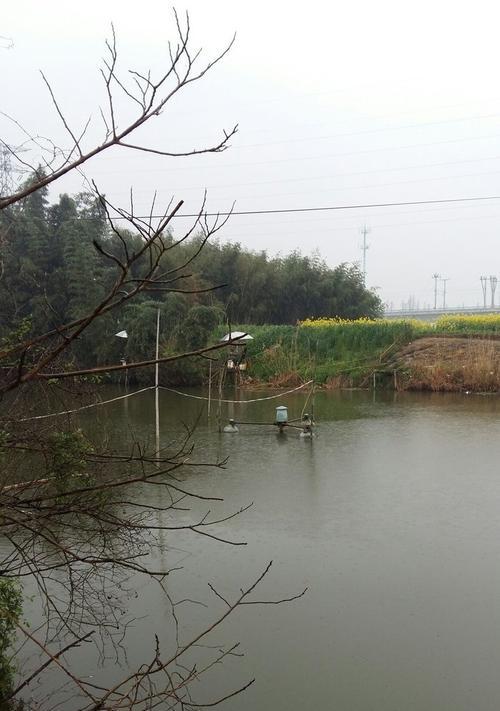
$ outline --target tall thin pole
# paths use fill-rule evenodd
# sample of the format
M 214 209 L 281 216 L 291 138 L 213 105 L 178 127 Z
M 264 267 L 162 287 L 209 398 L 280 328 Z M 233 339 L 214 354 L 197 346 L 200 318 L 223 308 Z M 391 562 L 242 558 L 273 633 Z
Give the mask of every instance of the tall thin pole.
M 483 308 L 486 309 L 487 307 L 487 277 L 485 276 L 480 276 L 481 285 L 483 294 Z
M 438 273 L 434 273 L 432 277 L 433 278 L 435 283 L 434 286 L 434 310 L 438 309 L 437 308 L 437 301 L 438 283 L 438 279 L 440 279 L 440 275 Z
M 498 279 L 496 276 L 493 275 L 489 277 L 490 281 L 491 297 L 491 308 L 494 309 L 495 307 L 495 293 L 497 285 Z
M 160 432 L 159 409 L 159 365 L 158 361 L 159 357 L 159 345 L 160 323 L 160 307 L 157 310 L 156 335 L 156 344 L 155 357 L 156 361 L 155 368 L 155 413 L 156 435 L 156 450 L 157 466 L 160 467 Z
M 447 309 L 446 308 L 446 284 L 449 279 L 450 278 L 441 278 L 441 280 L 443 284 L 443 310 Z
M 366 285 L 366 252 L 369 247 L 366 240 L 367 235 L 370 231 L 365 224 L 361 229 L 361 233 L 363 236 L 363 242 L 361 248 L 363 253 L 362 264 L 363 280 Z
M 210 358 L 209 363 L 209 370 L 208 391 L 207 416 L 209 420 L 210 419 L 211 409 L 211 397 L 212 375 L 212 361 Z

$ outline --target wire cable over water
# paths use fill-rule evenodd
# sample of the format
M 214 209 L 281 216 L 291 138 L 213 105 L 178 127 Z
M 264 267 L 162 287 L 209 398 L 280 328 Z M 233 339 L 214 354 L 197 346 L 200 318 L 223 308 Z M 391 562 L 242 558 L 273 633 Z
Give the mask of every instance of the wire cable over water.
M 279 393 L 275 395 L 252 399 L 244 400 L 235 400 L 221 399 L 220 402 L 234 404 L 244 404 L 276 399 L 297 391 L 313 383 L 312 379 L 288 391 Z M 160 386 L 161 389 L 171 392 L 184 397 L 205 401 L 209 401 L 208 397 L 194 395 L 163 386 Z M 216 401 L 220 401 L 217 397 Z
M 92 408 L 98 406 L 105 405 L 128 398 L 155 388 L 155 386 L 150 386 L 127 394 L 103 401 L 99 401 L 73 409 L 52 413 L 24 418 L 17 421 L 23 422 L 42 419 L 76 413 L 80 411 Z
M 132 397 L 150 390 L 154 390 L 156 386 L 148 386 L 148 387 L 120 396 L 106 400 L 92 403 L 77 408 L 41 415 L 24 418 L 17 421 L 23 422 L 43 419 L 71 414 L 95 407 L 110 404 L 114 402 Z M 228 403 L 241 404 L 252 403 L 279 398 L 299 390 L 311 384 L 314 380 L 311 380 L 287 391 L 279 393 L 275 395 L 246 400 L 228 400 L 224 399 L 220 402 Z M 184 397 L 206 401 L 210 398 L 194 395 L 163 386 L 159 386 L 160 389 L 168 391 Z

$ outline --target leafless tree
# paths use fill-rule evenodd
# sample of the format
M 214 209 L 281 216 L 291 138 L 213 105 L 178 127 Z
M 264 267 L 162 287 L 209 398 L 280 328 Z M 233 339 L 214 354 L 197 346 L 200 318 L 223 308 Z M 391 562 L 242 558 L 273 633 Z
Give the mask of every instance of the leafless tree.
M 105 295 L 84 316 L 47 331 L 4 346 L 0 351 L 0 428 L 3 471 L 0 480 L 0 580 L 28 580 L 38 596 L 41 617 L 31 627 L 15 618 L 20 648 L 41 657 L 7 695 L 7 701 L 26 700 L 27 708 L 39 681 L 49 671 L 61 680 L 59 695 L 36 699 L 32 708 L 54 708 L 71 698 L 74 709 L 193 709 L 213 705 L 242 691 L 252 680 L 215 698 L 195 698 L 193 686 L 225 658 L 239 654 L 237 643 L 222 647 L 203 646 L 208 636 L 241 606 L 285 601 L 256 600 L 255 589 L 270 569 L 270 564 L 231 599 L 209 584 L 213 599 L 223 609 L 189 638 L 182 640 L 179 628 L 179 608 L 187 600 L 174 600 L 167 583 L 175 568 L 152 566 L 150 553 L 165 533 L 185 532 L 229 545 L 245 545 L 219 533 L 217 526 L 242 514 L 246 507 L 224 516 L 211 513 L 221 498 L 202 496 L 184 487 L 181 474 L 186 467 L 226 466 L 225 460 L 209 463 L 194 460 L 191 429 L 177 446 L 158 452 L 136 441 L 127 454 L 92 445 L 80 431 L 70 427 L 63 464 L 57 460 L 58 427 L 26 415 L 25 403 L 41 388 L 68 382 L 79 388 L 84 375 L 150 366 L 155 360 L 82 369 L 68 366 L 64 355 L 86 329 L 111 310 L 116 310 L 144 291 L 190 291 L 188 267 L 209 238 L 224 226 L 226 219 L 207 220 L 204 201 L 190 228 L 178 240 L 167 239 L 167 230 L 183 203 L 169 204 L 159 218 L 147 220 L 136 215 L 132 196 L 128 209 L 111 204 L 94 183 L 93 191 L 107 217 L 109 228 L 121 245 L 119 253 L 108 251 L 105 244 L 93 243 L 100 257 L 114 265 L 116 277 Z M 48 79 L 42 75 L 54 108 L 71 142 L 65 150 L 54 141 L 29 132 L 16 119 L 2 115 L 23 132 L 26 142 L 21 152 L 0 138 L 0 143 L 17 164 L 33 172 L 35 179 L 0 199 L 0 209 L 7 209 L 113 147 L 168 156 L 186 156 L 224 151 L 238 127 L 223 132 L 222 139 L 210 146 L 178 153 L 133 142 L 138 129 L 164 111 L 173 97 L 190 84 L 199 80 L 226 55 L 232 43 L 211 61 L 201 64 L 200 52 L 191 52 L 189 16 L 182 23 L 174 12 L 178 41 L 169 48 L 168 68 L 158 77 L 134 71 L 122 77 L 114 30 L 101 71 L 108 105 L 100 110 L 104 139 L 96 146 L 85 145 L 90 119 L 79 130 L 71 127 Z M 152 640 L 150 656 L 111 685 L 100 685 L 82 677 L 72 663 L 72 653 L 91 642 L 104 657 L 110 645 L 118 655 L 125 650 L 127 625 L 134 623 L 126 615 L 126 597 L 133 594 L 139 575 L 157 583 L 170 604 L 175 631 L 174 643 L 164 650 L 161 639 Z M 162 257 L 196 232 L 204 233 L 196 252 L 179 267 L 162 271 Z M 127 221 L 130 228 L 141 237 L 141 248 L 132 253 L 116 224 L 116 216 Z M 135 107 L 136 117 L 122 127 L 117 107 L 117 92 Z M 164 493 L 164 502 L 157 505 L 142 502 L 136 491 L 155 487 Z M 221 346 L 212 346 L 159 359 L 164 362 L 203 355 Z M 200 515 L 191 509 L 193 503 L 207 507 Z

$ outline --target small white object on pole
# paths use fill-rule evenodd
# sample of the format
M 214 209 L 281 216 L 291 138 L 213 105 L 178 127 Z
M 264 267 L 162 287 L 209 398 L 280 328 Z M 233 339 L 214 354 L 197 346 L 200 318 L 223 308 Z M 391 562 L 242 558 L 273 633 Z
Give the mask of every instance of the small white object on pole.
M 237 331 L 226 334 L 222 339 L 221 337 L 220 342 L 235 341 L 244 341 L 253 340 L 253 337 L 247 333 L 238 331 Z

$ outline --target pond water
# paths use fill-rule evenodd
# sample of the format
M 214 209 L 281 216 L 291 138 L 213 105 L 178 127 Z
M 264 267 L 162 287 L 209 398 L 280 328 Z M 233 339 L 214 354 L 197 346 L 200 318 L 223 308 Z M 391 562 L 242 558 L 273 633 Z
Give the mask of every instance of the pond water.
M 198 422 L 192 461 L 212 461 L 230 457 L 225 468 L 193 467 L 182 472 L 182 486 L 200 494 L 225 498 L 213 511 L 221 517 L 253 502 L 250 509 L 212 530 L 216 534 L 248 545 L 228 546 L 194 534 L 169 534 L 156 562 L 184 568 L 172 576 L 170 594 L 213 603 L 210 609 L 192 605 L 185 616 L 188 634 L 222 608 L 208 588 L 208 581 L 228 597 L 257 578 L 271 559 L 273 564 L 256 596 L 258 600 L 288 597 L 308 588 L 304 598 L 279 606 L 245 607 L 215 632 L 211 645 L 240 641 L 244 659 L 230 660 L 199 691 L 205 702 L 255 677 L 256 681 L 245 693 L 221 705 L 236 711 L 310 709 L 347 711 L 498 711 L 500 700 L 500 543 L 499 399 L 495 396 L 351 392 L 317 392 L 314 407 L 318 437 L 312 441 L 299 438 L 297 430 L 280 437 L 272 426 L 241 425 L 239 434 L 219 434 L 214 420 L 208 422 L 204 402 L 162 391 L 160 401 L 162 446 L 182 437 L 184 423 Z M 152 391 L 82 414 L 80 423 L 89 433 L 105 432 L 111 443 L 124 449 L 132 440 L 154 440 L 154 395 Z M 133 614 L 147 616 L 130 631 L 125 641 L 130 663 L 150 657 L 155 632 L 168 629 L 171 610 L 155 586 L 143 584 L 129 603 Z M 285 398 L 225 409 L 224 417 L 271 423 L 277 404 L 287 404 L 291 417 L 299 417 L 307 396 L 301 391 Z M 87 669 L 103 682 L 115 674 L 109 663 L 104 670 Z M 143 497 L 162 499 L 160 487 L 153 487 Z M 269 395 L 261 391 L 241 393 L 242 399 Z M 194 515 L 212 507 L 198 501 Z

